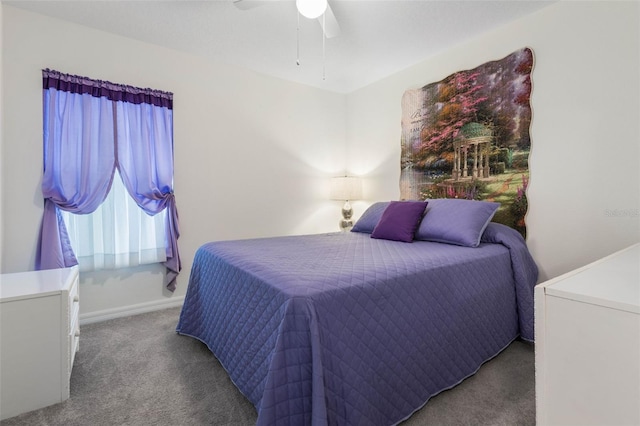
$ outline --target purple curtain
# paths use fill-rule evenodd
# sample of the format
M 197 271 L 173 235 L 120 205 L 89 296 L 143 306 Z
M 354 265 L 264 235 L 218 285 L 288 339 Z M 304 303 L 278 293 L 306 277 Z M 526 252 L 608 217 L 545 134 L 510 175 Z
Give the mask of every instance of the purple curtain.
M 50 70 L 43 70 L 43 96 L 44 170 L 42 186 L 45 206 L 36 259 L 36 269 L 48 269 L 72 266 L 77 264 L 58 208 L 78 214 L 91 214 L 105 199 L 110 189 L 115 170 L 117 166 L 130 194 L 144 211 L 152 216 L 168 207 L 166 231 L 167 249 L 167 289 L 175 290 L 177 275 L 181 268 L 177 243 L 179 223 L 173 190 L 173 154 L 172 93 L 137 88 L 65 74 Z
M 91 213 L 104 201 L 110 189 L 116 163 L 115 159 L 113 102 L 103 97 L 97 98 L 87 94 L 80 94 L 54 90 L 44 90 L 43 97 L 43 153 L 44 167 L 42 190 L 45 201 L 45 207 L 36 260 L 36 269 L 49 269 L 66 267 L 76 265 L 77 261 L 70 244 L 64 223 L 59 214 L 58 208 L 75 213 Z
M 175 279 L 181 268 L 177 242 L 179 236 L 177 211 L 173 191 L 173 145 L 172 110 L 168 108 L 144 103 L 137 104 L 118 101 L 116 105 L 117 129 L 117 155 L 118 167 L 124 184 L 132 198 L 147 214 L 154 215 L 167 208 L 166 237 L 167 241 L 166 252 L 167 261 L 163 263 L 167 268 L 167 288 L 171 291 L 175 290 Z

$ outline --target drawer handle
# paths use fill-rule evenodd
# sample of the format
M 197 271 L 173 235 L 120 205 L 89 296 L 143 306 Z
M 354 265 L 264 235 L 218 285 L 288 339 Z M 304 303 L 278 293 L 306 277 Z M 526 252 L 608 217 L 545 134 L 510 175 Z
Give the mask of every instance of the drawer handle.
M 79 337 L 80 335 L 80 330 L 76 330 L 74 335 L 75 337 Z
M 75 295 L 73 299 L 74 302 L 79 302 L 79 296 L 77 295 Z

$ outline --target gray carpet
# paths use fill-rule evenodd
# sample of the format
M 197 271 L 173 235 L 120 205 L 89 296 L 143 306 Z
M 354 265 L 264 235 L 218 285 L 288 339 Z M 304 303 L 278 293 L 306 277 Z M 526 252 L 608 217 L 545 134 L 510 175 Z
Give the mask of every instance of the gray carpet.
M 256 420 L 256 410 L 234 386 L 216 359 L 200 341 L 174 333 L 180 309 L 174 308 L 85 326 L 81 328 L 80 351 L 76 357 L 71 379 L 71 397 L 67 401 L 0 422 L 2 426 L 79 425 L 254 425 Z M 424 407 L 405 422 L 401 426 L 436 425 L 535 425 L 534 354 L 532 345 L 517 340 L 498 356 L 484 365 L 477 374 L 465 380 L 462 384 L 431 399 Z

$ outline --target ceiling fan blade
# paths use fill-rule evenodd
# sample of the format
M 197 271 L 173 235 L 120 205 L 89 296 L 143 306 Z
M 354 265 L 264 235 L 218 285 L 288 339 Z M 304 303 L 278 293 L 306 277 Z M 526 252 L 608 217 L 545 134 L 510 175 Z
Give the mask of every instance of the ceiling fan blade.
M 247 10 L 252 9 L 256 7 L 261 6 L 265 3 L 264 1 L 252 0 L 233 0 L 233 3 L 238 9 L 243 10 Z
M 340 27 L 332 10 L 328 3 L 324 15 L 324 33 L 327 38 L 331 38 L 336 37 L 340 35 L 341 31 Z M 323 25 L 323 16 L 319 16 L 321 17 L 317 18 L 321 26 Z

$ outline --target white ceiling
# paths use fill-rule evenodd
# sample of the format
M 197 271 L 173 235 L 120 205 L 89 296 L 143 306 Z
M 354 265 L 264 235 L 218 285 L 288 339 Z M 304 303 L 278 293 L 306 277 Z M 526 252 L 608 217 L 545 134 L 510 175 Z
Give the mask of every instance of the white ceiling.
M 135 39 L 206 57 L 212 60 L 236 65 L 269 75 L 341 93 L 348 93 L 417 63 L 454 45 L 540 9 L 555 2 L 538 0 L 506 0 L 494 1 L 476 0 L 456 1 L 434 0 L 328 0 L 341 29 L 341 35 L 326 40 L 324 63 L 322 57 L 322 29 L 317 21 L 300 17 L 300 66 L 296 65 L 296 31 L 298 17 L 294 0 L 274 0 L 252 1 L 258 6 L 242 11 L 229 0 L 194 1 L 190 0 L 138 0 L 134 1 L 100 0 L 2 0 L 3 3 Z M 323 62 L 326 76 L 323 81 Z

